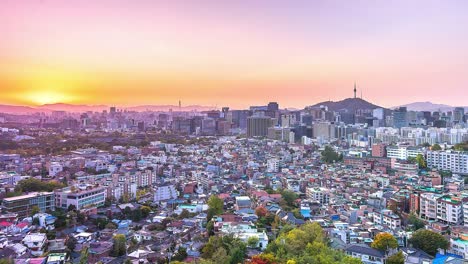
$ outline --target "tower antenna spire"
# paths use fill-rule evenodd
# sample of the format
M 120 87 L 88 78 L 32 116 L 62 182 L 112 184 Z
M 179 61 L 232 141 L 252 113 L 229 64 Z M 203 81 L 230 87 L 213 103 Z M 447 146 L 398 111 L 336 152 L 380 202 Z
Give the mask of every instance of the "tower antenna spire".
M 356 98 L 356 93 L 357 91 L 356 86 L 356 82 L 354 82 L 354 98 Z

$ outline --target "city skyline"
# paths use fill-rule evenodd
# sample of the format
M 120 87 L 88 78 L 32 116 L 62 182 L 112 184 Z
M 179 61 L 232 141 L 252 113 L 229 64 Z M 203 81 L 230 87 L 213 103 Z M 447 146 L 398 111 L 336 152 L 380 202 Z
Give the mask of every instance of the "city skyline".
M 353 83 L 357 81 L 358 97 L 362 93 L 365 100 L 387 108 L 417 101 L 435 101 L 452 105 L 467 105 L 466 88 L 468 84 L 467 60 L 468 52 L 464 48 L 468 43 L 468 19 L 462 13 L 467 4 L 459 1 L 424 1 L 381 3 L 331 1 L 326 3 L 303 1 L 285 4 L 278 1 L 257 1 L 248 3 L 233 3 L 222 1 L 204 1 L 198 4 L 179 1 L 140 1 L 136 4 L 125 1 L 86 2 L 82 1 L 31 1 L 25 2 L 5 1 L 0 4 L 0 32 L 3 40 L 0 44 L 0 104 L 35 106 L 50 103 L 61 103 L 94 105 L 101 104 L 122 106 L 176 104 L 181 99 L 185 105 L 230 106 L 238 109 L 277 100 L 283 107 L 299 108 L 327 100 L 336 101 L 353 96 Z

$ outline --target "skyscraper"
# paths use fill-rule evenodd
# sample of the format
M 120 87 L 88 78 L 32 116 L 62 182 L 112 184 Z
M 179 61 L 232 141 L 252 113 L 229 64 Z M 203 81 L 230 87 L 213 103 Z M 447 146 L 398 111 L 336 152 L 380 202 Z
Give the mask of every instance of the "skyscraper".
M 393 114 L 393 126 L 396 128 L 408 127 L 407 112 L 407 108 L 405 107 L 400 107 L 400 108 L 394 111 Z
M 463 122 L 464 114 L 464 108 L 462 107 L 456 107 L 453 111 L 452 117 L 452 121 L 455 123 L 461 123 Z
M 275 122 L 275 119 L 270 117 L 264 116 L 253 116 L 247 118 L 247 136 L 250 137 L 263 137 L 267 136 L 269 127 L 273 127 Z

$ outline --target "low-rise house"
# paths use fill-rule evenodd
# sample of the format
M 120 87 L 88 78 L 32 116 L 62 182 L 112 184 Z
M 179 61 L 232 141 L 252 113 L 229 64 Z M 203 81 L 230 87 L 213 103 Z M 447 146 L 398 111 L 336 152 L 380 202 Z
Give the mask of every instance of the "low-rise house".
M 257 247 L 261 249 L 261 250 L 265 250 L 268 244 L 269 239 L 265 232 L 266 231 L 261 232 L 257 230 L 256 226 L 250 223 L 237 223 L 224 222 L 220 223 L 215 224 L 221 224 L 221 227 L 219 227 L 219 232 L 223 234 L 230 234 L 246 243 L 252 237 L 257 237 L 258 239 Z
M 46 234 L 40 233 L 34 233 L 26 235 L 22 241 L 25 246 L 30 250 L 32 255 L 35 256 L 40 256 L 43 254 L 48 242 Z
M 90 243 L 89 250 L 89 263 L 93 263 L 97 262 L 103 258 L 108 257 L 113 247 L 113 243 L 108 241 L 103 241 L 99 242 L 96 242 Z
M 346 248 L 346 254 L 359 259 L 364 263 L 369 264 L 384 264 L 385 262 L 385 255 L 383 252 L 363 244 L 353 244 L 355 245 L 351 245 Z

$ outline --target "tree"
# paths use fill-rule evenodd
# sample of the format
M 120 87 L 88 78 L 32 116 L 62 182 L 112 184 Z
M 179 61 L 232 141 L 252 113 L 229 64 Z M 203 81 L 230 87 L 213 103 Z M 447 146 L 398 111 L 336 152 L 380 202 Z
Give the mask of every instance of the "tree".
M 132 218 L 133 221 L 138 222 L 142 219 L 142 212 L 140 208 L 135 208 L 137 209 L 133 210 L 131 214 Z
M 10 258 L 1 258 L 0 260 L 0 264 L 13 264 L 15 263 L 14 259 Z
M 140 208 L 143 216 L 144 218 L 148 217 L 149 213 L 150 215 L 151 209 L 149 206 L 141 206 Z
M 251 264 L 276 264 L 277 262 L 276 257 L 271 253 L 263 253 L 252 257 Z
M 31 212 L 31 216 L 33 216 L 38 213 L 40 212 L 40 210 L 38 206 L 34 205 L 33 207 L 32 205 Z
M 126 254 L 126 239 L 125 235 L 121 234 L 118 234 L 114 236 L 113 241 L 113 248 L 111 254 L 114 256 L 121 256 Z
M 210 220 L 207 224 L 206 228 L 207 230 L 208 235 L 210 236 L 214 235 L 214 225 L 213 221 Z
M 325 146 L 325 149 L 321 152 L 322 160 L 323 162 L 327 163 L 331 163 L 341 161 L 343 158 L 343 156 L 335 151 L 333 149 L 331 146 Z
M 398 242 L 395 237 L 389 233 L 383 232 L 378 234 L 377 234 L 374 240 L 371 245 L 371 247 L 379 250 L 386 251 L 390 249 L 394 249 L 398 247 Z
M 418 164 L 419 168 L 426 168 L 426 161 L 423 155 L 422 154 L 418 154 L 415 159 L 417 164 Z
M 262 217 L 266 216 L 268 212 L 266 208 L 262 206 L 260 206 L 255 209 L 255 213 L 258 217 Z
M 412 225 L 412 230 L 416 231 L 417 230 L 423 228 L 424 228 L 425 224 L 424 221 L 419 218 L 416 214 L 413 213 L 412 212 L 408 218 L 408 224 Z
M 76 238 L 74 236 L 70 235 L 67 239 L 66 243 L 66 247 L 72 252 L 75 250 L 77 242 Z
M 67 211 L 70 211 L 68 212 L 72 211 L 76 211 L 76 209 L 77 209 L 75 205 L 71 204 L 70 204 L 67 209 Z
M 283 190 L 281 193 L 282 197 L 288 206 L 294 206 L 294 203 L 298 196 L 296 193 L 289 190 Z
M 222 199 L 215 195 L 211 195 L 209 199 L 208 200 L 208 205 L 207 220 L 210 221 L 213 217 L 213 216 L 222 214 L 223 213 L 224 203 Z
M 65 185 L 55 180 L 49 181 L 44 181 L 44 182 L 36 178 L 27 178 L 29 179 L 22 180 L 18 182 L 15 188 L 15 191 L 28 192 L 49 192 L 65 187 Z
M 252 248 L 256 248 L 259 241 L 259 238 L 256 236 L 252 236 L 248 238 L 247 243 L 248 247 Z
M 443 236 L 437 233 L 430 230 L 422 229 L 418 229 L 412 236 L 409 241 L 414 247 L 420 249 L 429 254 L 434 256 L 437 253 L 438 249 L 447 249 L 449 245 L 448 240 Z
M 227 253 L 226 249 L 225 249 L 222 247 L 221 247 L 217 249 L 216 252 L 213 253 L 213 255 L 212 259 L 217 261 L 216 262 L 216 263 L 225 264 L 229 264 L 230 259 Z
M 90 249 L 86 246 L 84 246 L 81 252 L 79 264 L 88 264 L 89 250 Z
M 108 229 L 116 229 L 118 228 L 117 224 L 114 223 L 114 222 L 110 222 L 106 224 L 105 228 Z
M 179 247 L 176 253 L 172 259 L 176 261 L 182 261 L 186 259 L 188 255 L 187 252 L 186 248 L 184 247 Z
M 33 225 L 34 225 L 38 226 L 40 223 L 39 219 L 40 218 L 36 217 L 34 219 L 33 217 L 32 224 Z
M 439 151 L 442 150 L 441 146 L 440 145 L 436 143 L 437 144 L 434 144 L 431 148 L 431 150 L 435 151 Z
M 190 213 L 187 209 L 183 209 L 178 217 L 178 218 L 183 219 L 188 218 L 190 217 Z
M 404 256 L 402 252 L 403 251 L 399 251 L 399 252 L 395 254 L 388 257 L 385 263 L 388 264 L 404 264 L 405 260 Z

